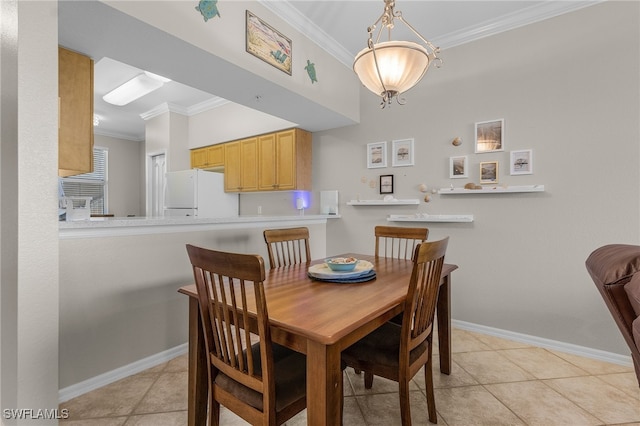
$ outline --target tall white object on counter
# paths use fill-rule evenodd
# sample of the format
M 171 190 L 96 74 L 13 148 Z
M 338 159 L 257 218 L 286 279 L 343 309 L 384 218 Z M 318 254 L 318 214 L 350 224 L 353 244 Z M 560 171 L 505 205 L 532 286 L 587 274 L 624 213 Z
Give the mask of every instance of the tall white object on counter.
M 164 216 L 191 216 L 202 218 L 234 217 L 239 215 L 239 201 L 238 194 L 224 193 L 224 175 L 221 173 L 206 171 L 198 169 L 187 170 L 167 173 L 165 181 L 165 201 Z

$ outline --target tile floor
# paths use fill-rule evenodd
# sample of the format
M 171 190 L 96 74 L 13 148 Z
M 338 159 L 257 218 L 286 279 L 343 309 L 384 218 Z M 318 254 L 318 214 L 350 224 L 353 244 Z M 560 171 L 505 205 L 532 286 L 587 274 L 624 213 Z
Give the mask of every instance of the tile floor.
M 434 359 L 434 382 L 439 425 L 564 425 L 640 425 L 640 390 L 632 368 L 602 362 L 463 330 L 453 329 L 453 368 L 450 376 L 440 374 L 437 355 Z M 69 409 L 70 418 L 59 424 L 66 426 L 186 426 L 187 358 L 183 355 L 171 361 L 91 392 L 64 403 L 59 407 Z M 348 368 L 344 379 L 345 389 L 344 426 L 381 425 L 386 426 L 400 425 L 397 384 L 376 376 L 372 390 L 364 390 L 363 378 Z M 417 426 L 428 425 L 423 373 L 418 373 L 413 380 L 411 395 L 412 423 Z M 247 424 L 224 409 L 221 424 L 226 425 L 243 425 Z M 287 423 L 288 426 L 306 425 L 306 415 L 304 411 Z

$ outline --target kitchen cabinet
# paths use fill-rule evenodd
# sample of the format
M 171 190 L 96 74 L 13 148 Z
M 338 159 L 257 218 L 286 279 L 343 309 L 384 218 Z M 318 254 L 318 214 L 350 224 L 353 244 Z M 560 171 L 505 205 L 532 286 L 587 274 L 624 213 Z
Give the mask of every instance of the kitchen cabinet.
M 224 167 L 225 153 L 225 143 L 196 149 L 191 151 L 191 168 L 208 169 L 218 169 Z
M 258 190 L 258 177 L 257 173 L 258 167 L 258 137 L 254 137 L 227 143 L 226 142 L 224 152 L 224 173 L 225 191 L 230 192 L 249 192 Z
M 285 190 L 311 190 L 311 134 L 301 129 L 288 130 L 260 136 L 258 144 L 258 190 L 262 191 Z
M 93 60 L 84 55 L 59 47 L 59 176 L 63 177 L 93 172 L 93 147 L 94 143 L 93 126 Z

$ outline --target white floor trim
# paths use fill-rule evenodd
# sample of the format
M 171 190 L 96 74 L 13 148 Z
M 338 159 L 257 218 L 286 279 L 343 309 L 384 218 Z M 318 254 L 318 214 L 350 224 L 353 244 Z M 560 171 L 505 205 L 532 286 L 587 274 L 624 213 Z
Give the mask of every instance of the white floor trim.
M 509 340 L 525 343 L 534 346 L 571 354 L 624 366 L 633 367 L 631 356 L 627 356 L 572 344 L 509 331 L 457 320 L 452 320 L 452 326 L 463 330 L 470 331 L 502 338 Z
M 188 352 L 188 343 L 183 344 L 175 347 L 124 366 L 84 381 L 59 390 L 59 402 L 62 403 L 86 393 L 94 390 L 143 371 L 169 361 L 176 357 Z

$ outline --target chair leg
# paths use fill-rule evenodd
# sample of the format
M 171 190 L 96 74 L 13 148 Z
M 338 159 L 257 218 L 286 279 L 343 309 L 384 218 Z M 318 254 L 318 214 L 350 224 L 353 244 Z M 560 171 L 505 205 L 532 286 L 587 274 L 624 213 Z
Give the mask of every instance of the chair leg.
M 402 380 L 402 379 L 398 382 L 399 386 L 399 394 L 401 414 L 401 422 L 402 426 L 411 426 L 410 404 L 409 397 L 409 385 L 408 380 Z
M 366 371 L 364 372 L 365 376 L 364 380 L 365 384 L 365 389 L 370 389 L 372 388 L 373 378 L 373 373 Z
M 209 408 L 209 426 L 220 426 L 220 404 L 214 399 L 212 391 L 210 387 Z
M 431 352 L 431 345 L 429 348 L 429 357 L 427 362 L 424 367 L 425 375 L 426 396 L 427 400 L 429 421 L 432 423 L 437 424 L 437 415 L 435 401 L 433 381 L 432 361 Z

